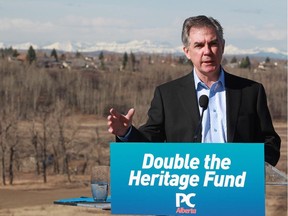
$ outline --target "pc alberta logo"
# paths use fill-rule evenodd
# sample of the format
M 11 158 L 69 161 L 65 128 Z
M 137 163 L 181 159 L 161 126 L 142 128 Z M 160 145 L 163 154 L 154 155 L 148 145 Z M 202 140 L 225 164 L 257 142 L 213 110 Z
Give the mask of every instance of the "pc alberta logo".
M 196 214 L 196 207 L 195 209 L 196 204 L 194 202 L 193 204 L 193 199 L 196 195 L 196 193 L 191 193 L 187 194 L 181 193 L 176 193 L 176 213 L 179 214 Z M 184 206 L 186 207 L 183 207 Z

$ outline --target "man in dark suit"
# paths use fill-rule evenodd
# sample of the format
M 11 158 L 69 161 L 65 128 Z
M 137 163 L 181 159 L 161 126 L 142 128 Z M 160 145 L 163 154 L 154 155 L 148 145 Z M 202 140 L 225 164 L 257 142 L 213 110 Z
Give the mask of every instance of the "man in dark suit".
M 161 85 L 156 88 L 152 102 L 148 114 L 148 119 L 146 123 L 137 130 L 132 124 L 132 120 L 135 110 L 131 108 L 125 116 L 121 114 L 112 108 L 108 117 L 109 132 L 116 135 L 117 141 L 138 142 L 206 142 L 223 143 L 227 142 L 244 143 L 265 143 L 265 161 L 275 166 L 279 160 L 280 154 L 280 138 L 274 129 L 267 104 L 265 91 L 263 85 L 254 81 L 235 76 L 225 71 L 221 66 L 221 62 L 224 51 L 225 41 L 223 37 L 223 29 L 219 22 L 213 18 L 204 16 L 191 17 L 186 19 L 183 25 L 182 34 L 183 50 L 187 58 L 191 60 L 194 67 L 192 73 L 185 76 Z M 207 95 L 209 99 L 208 110 L 204 112 L 200 136 L 195 136 L 195 132 L 199 126 L 201 108 L 198 102 L 201 95 Z

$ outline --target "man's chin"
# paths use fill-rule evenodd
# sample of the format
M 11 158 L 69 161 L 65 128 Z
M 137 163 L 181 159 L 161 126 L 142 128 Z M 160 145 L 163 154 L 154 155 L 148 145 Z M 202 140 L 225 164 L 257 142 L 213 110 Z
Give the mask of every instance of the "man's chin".
M 207 73 L 215 73 L 219 71 L 219 67 L 217 67 L 214 65 L 208 66 L 208 65 L 204 67 L 203 70 L 204 71 Z

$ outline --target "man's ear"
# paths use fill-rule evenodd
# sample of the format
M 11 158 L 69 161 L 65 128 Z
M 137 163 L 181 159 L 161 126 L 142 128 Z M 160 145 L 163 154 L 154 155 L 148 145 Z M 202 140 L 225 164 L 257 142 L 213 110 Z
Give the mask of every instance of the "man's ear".
M 184 46 L 183 49 L 184 52 L 187 58 L 190 60 L 189 48 L 188 48 Z
M 223 38 L 222 49 L 222 54 L 224 54 L 225 46 L 225 40 Z

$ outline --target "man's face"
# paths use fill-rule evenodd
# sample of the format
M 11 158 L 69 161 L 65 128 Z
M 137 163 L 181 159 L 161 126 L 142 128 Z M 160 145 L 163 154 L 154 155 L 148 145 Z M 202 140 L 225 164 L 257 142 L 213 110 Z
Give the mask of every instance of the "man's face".
M 205 27 L 199 28 L 192 27 L 189 34 L 190 44 L 188 48 L 184 47 L 183 49 L 187 57 L 187 58 L 191 60 L 197 72 L 205 76 L 217 76 L 219 71 L 220 66 L 223 52 L 224 52 L 224 41 L 221 40 L 214 29 Z

